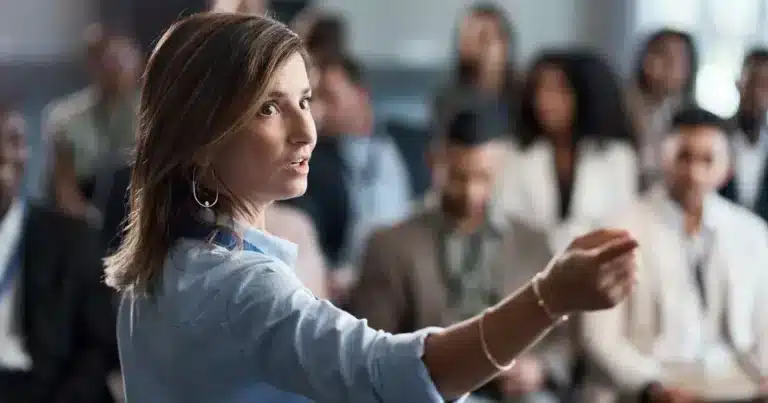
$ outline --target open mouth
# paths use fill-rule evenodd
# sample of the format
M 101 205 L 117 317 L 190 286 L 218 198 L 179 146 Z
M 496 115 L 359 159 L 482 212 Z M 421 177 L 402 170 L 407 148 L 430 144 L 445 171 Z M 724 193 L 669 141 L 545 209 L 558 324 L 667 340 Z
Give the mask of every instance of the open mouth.
M 308 160 L 307 158 L 301 158 L 291 162 L 291 166 L 300 166 L 305 164 L 309 161 Z

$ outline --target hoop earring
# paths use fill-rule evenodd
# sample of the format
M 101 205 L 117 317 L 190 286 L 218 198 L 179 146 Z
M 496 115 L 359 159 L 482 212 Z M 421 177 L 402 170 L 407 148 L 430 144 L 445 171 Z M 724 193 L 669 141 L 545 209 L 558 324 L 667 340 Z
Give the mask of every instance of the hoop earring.
M 214 199 L 212 202 L 207 200 L 203 202 L 200 200 L 197 194 L 197 177 L 196 173 L 197 171 L 197 167 L 193 168 L 192 181 L 191 188 L 192 186 L 192 194 L 194 199 L 198 205 L 206 209 L 209 209 L 216 205 L 219 199 L 218 185 L 216 190 Z

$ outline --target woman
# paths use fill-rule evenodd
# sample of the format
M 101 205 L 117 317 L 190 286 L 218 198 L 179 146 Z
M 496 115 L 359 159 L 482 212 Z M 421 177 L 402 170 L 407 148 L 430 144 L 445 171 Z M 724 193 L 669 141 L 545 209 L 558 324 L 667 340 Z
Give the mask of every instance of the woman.
M 517 84 L 512 63 L 513 35 L 512 25 L 503 9 L 492 3 L 481 3 L 471 7 L 461 21 L 457 31 L 457 58 L 451 81 L 442 87 L 438 92 L 435 99 L 433 122 L 438 130 L 453 113 L 465 107 L 472 107 L 479 103 L 490 105 L 498 109 L 503 121 L 507 123 L 505 131 L 512 133 L 515 102 L 515 96 Z
M 308 162 L 317 137 L 310 109 L 311 92 L 300 38 L 281 24 L 264 17 L 235 14 L 201 14 L 177 22 L 158 43 L 144 76 L 139 137 L 131 185 L 131 211 L 126 235 L 119 250 L 107 260 L 107 283 L 123 292 L 117 328 L 127 402 L 246 402 L 281 401 L 301 395 L 318 402 L 436 402 L 457 398 L 498 374 L 524 349 L 569 313 L 611 307 L 627 295 L 633 282 L 635 241 L 624 231 L 606 230 L 575 239 L 568 254 L 557 259 L 528 285 L 487 312 L 452 327 L 398 335 L 379 332 L 308 292 L 291 271 L 296 246 L 266 233 L 264 214 L 272 201 L 296 197 L 306 190 Z
M 636 196 L 637 174 L 631 127 L 617 79 L 609 67 L 599 58 L 589 53 L 552 53 L 541 55 L 531 69 L 522 92 L 519 122 L 518 143 L 511 154 L 500 184 L 501 202 L 510 213 L 528 218 L 532 224 L 551 231 L 553 247 L 561 250 L 574 235 L 591 227 L 607 214 L 627 204 Z
M 660 158 L 662 140 L 671 123 L 672 116 L 683 106 L 695 104 L 694 95 L 695 80 L 698 68 L 698 60 L 696 48 L 692 36 L 686 32 L 669 29 L 662 29 L 650 35 L 642 47 L 638 57 L 635 71 L 634 82 L 629 91 L 629 98 L 632 114 L 637 131 L 643 187 L 646 187 L 659 178 L 661 171 Z

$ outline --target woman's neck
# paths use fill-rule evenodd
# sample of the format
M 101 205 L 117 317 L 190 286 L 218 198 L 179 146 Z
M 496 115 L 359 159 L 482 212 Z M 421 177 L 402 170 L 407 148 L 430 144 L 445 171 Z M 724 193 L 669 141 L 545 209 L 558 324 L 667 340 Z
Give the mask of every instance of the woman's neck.
M 556 152 L 571 152 L 575 150 L 575 145 L 569 130 L 564 129 L 557 132 L 552 132 L 546 135 L 546 137 L 550 142 L 552 146 Z
M 232 217 L 236 222 L 240 222 L 249 226 L 263 231 L 266 230 L 266 211 L 271 202 L 264 203 L 249 203 L 240 208 L 236 208 Z

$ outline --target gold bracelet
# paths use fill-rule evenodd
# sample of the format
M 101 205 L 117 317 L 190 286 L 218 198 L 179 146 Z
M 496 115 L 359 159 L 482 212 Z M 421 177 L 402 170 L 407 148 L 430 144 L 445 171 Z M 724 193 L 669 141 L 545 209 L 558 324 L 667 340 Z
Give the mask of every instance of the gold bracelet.
M 541 294 L 540 287 L 540 282 L 543 276 L 543 273 L 539 272 L 533 278 L 531 283 L 534 294 L 536 296 L 538 304 L 546 314 L 555 324 L 559 324 L 568 320 L 570 316 L 566 315 L 558 316 L 554 314 L 544 300 Z
M 516 361 L 514 360 L 507 365 L 501 365 L 493 356 L 490 351 L 485 338 L 483 322 L 486 315 L 490 308 L 483 311 L 478 321 L 479 331 L 482 349 L 488 361 L 499 371 L 504 372 L 509 370 L 514 367 Z

